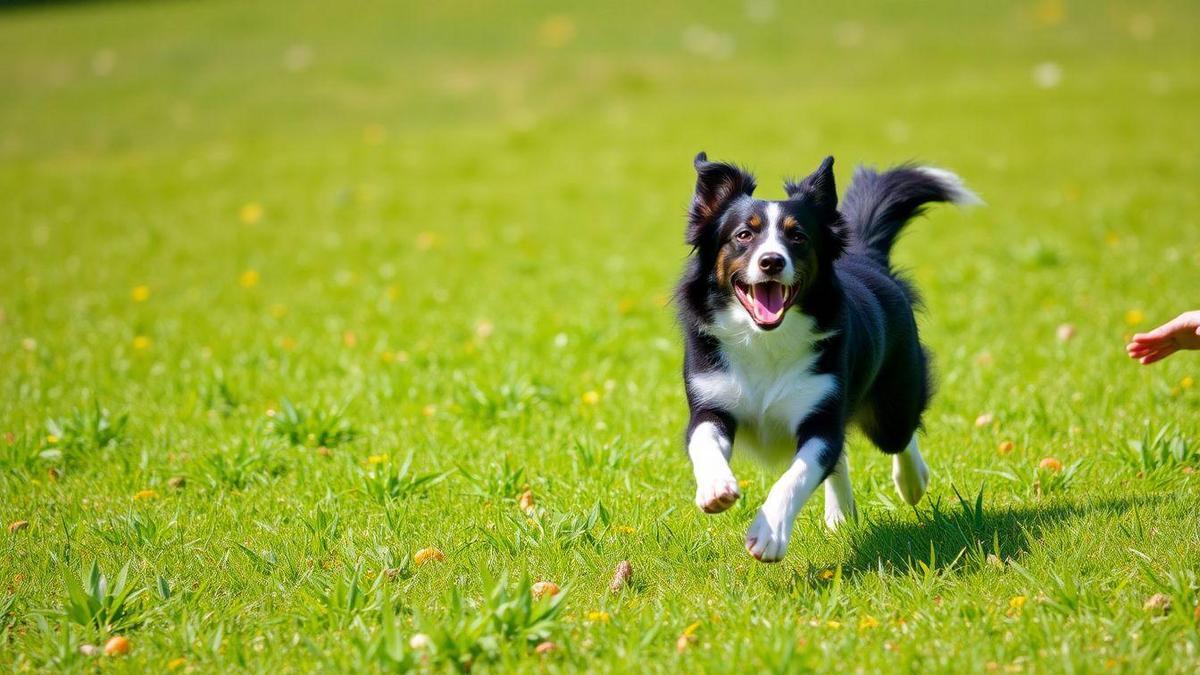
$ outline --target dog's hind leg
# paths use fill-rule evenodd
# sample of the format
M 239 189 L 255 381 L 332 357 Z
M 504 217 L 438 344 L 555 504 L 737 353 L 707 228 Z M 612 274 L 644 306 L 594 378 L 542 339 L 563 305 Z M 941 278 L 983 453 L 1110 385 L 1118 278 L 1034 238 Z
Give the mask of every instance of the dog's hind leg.
M 849 471 L 847 453 L 844 449 L 831 474 L 825 479 L 825 513 L 824 518 L 826 525 L 832 530 L 836 530 L 845 520 L 856 518 L 856 511 Z
M 899 453 L 893 455 L 893 468 L 892 477 L 897 491 L 904 501 L 911 505 L 916 505 L 924 495 L 929 481 L 929 470 L 919 451 L 915 433 L 906 449 Z

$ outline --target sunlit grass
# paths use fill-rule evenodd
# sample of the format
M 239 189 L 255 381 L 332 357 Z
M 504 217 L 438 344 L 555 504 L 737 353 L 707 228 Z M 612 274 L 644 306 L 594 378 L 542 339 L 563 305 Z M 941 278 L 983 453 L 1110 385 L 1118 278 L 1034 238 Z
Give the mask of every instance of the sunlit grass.
M 1143 369 L 1123 356 L 1124 338 L 1200 303 L 1200 186 L 1196 8 L 1189 3 L 1091 5 L 1044 2 L 801 7 L 767 2 L 639 6 L 370 6 L 334 14 L 320 3 L 33 3 L 0 12 L 0 473 L 0 667 L 15 670 L 90 669 L 97 659 L 130 671 L 546 669 L 601 671 L 1038 671 L 1195 672 L 1198 656 L 1200 390 L 1194 353 Z M 926 296 L 921 329 L 935 356 L 939 388 L 921 443 L 934 475 L 928 499 L 914 512 L 893 494 L 887 461 L 856 436 L 850 447 L 860 518 L 835 534 L 824 530 L 819 497 L 802 513 L 787 560 L 767 567 L 748 558 L 741 541 L 774 472 L 736 458 L 744 500 L 720 517 L 697 512 L 682 440 L 681 354 L 668 296 L 686 254 L 682 224 L 697 150 L 752 166 L 766 198 L 832 152 L 843 190 L 855 164 L 921 160 L 957 171 L 988 203 L 972 211 L 933 210 L 897 245 L 897 257 Z M 114 635 L 128 639 L 128 654 L 104 655 Z

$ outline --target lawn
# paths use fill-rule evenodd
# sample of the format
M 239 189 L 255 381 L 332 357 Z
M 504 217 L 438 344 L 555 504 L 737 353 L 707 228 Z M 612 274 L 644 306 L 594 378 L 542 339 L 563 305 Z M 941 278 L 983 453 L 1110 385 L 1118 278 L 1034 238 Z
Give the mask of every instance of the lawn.
M 0 10 L 0 554 L 0 669 L 153 672 L 429 670 L 524 671 L 1197 672 L 1200 647 L 1200 357 L 1186 353 L 1146 368 L 1124 357 L 1125 338 L 1200 304 L 1200 46 L 1196 3 L 821 3 L 583 3 L 305 3 L 211 1 L 26 3 Z M 722 516 L 699 513 L 681 437 L 686 418 L 671 290 L 685 257 L 683 223 L 697 150 L 752 166 L 766 198 L 782 197 L 781 177 L 806 173 L 832 153 L 843 189 L 855 165 L 921 160 L 956 170 L 988 203 L 983 209 L 932 209 L 896 248 L 925 295 L 922 331 L 936 358 L 939 388 L 921 443 L 934 475 L 928 497 L 914 510 L 894 496 L 888 460 L 855 434 L 849 442 L 861 518 L 833 534 L 823 529 L 820 494 L 802 511 L 787 559 L 765 566 L 746 555 L 742 537 L 778 470 L 734 457 L 745 498 Z M 118 634 L 128 640 L 124 656 L 91 655 Z M 532 600 L 533 581 L 561 587 Z M 633 575 L 609 590 L 622 560 Z

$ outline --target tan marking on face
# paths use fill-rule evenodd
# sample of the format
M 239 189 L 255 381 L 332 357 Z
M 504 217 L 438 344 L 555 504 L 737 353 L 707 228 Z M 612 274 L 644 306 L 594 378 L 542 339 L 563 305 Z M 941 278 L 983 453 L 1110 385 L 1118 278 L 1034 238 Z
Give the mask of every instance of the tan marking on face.
M 745 256 L 732 256 L 729 246 L 725 246 L 719 251 L 716 263 L 716 274 L 718 282 L 721 287 L 730 287 L 732 284 L 732 277 L 745 267 L 746 261 Z
M 749 226 L 756 229 L 761 227 L 762 222 L 758 214 L 754 214 L 750 216 L 747 222 Z
M 785 231 L 792 229 L 798 226 L 798 222 L 793 216 L 789 215 L 784 218 L 782 225 Z

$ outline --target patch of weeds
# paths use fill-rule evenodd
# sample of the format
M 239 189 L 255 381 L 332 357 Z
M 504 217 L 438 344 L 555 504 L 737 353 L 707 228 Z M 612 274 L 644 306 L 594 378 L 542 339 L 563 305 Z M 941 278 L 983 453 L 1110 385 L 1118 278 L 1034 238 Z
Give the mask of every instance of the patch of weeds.
M 380 589 L 378 601 L 380 610 L 381 624 L 379 629 L 373 632 L 361 623 L 351 635 L 351 644 L 359 661 L 350 671 L 359 672 L 376 668 L 385 672 L 407 672 L 416 668 L 419 662 L 408 646 L 403 627 L 403 622 L 397 618 L 392 602 L 386 598 Z
M 22 436 L 15 436 L 9 440 L 0 440 L 0 469 L 7 471 L 23 471 L 32 473 L 37 470 L 43 458 L 41 449 L 36 442 L 23 434 Z
M 242 490 L 253 484 L 264 484 L 286 473 L 288 464 L 268 451 L 268 448 L 243 439 L 236 443 L 205 456 L 200 463 L 202 476 L 212 489 L 232 488 L 236 490 Z
M 105 526 L 95 528 L 95 533 L 106 542 L 118 548 L 131 548 L 144 551 L 162 548 L 175 535 L 177 522 L 173 520 L 165 523 L 159 521 L 152 514 L 141 512 L 132 512 L 112 518 Z
M 340 515 L 325 507 L 327 503 L 323 502 L 318 504 L 311 514 L 300 514 L 299 519 L 309 534 L 309 552 L 318 559 L 322 559 L 332 552 L 341 537 Z
M 124 566 L 112 584 L 94 560 L 88 569 L 79 576 L 67 574 L 65 581 L 67 595 L 62 609 L 54 612 L 81 626 L 98 629 L 106 633 L 114 632 L 135 627 L 142 622 L 142 617 L 135 605 L 139 597 L 145 592 L 145 588 L 135 589 L 128 583 L 129 562 Z
M 477 475 L 472 473 L 464 467 L 458 466 L 459 470 L 471 485 L 470 493 L 483 498 L 490 499 L 496 498 L 500 499 L 515 498 L 525 489 L 524 468 L 512 465 L 510 456 L 505 455 L 502 465 L 492 462 L 487 470 Z
M 387 469 L 385 464 L 374 465 L 361 471 L 360 491 L 376 502 L 382 504 L 392 501 L 425 496 L 430 488 L 446 479 L 450 475 L 451 471 L 418 474 L 410 472 L 413 455 L 409 455 L 397 471 L 393 472 Z
M 357 617 L 377 611 L 381 604 L 387 604 L 380 591 L 384 574 L 379 574 L 369 583 L 364 583 L 361 565 L 337 574 L 331 584 L 324 579 L 315 578 L 311 580 L 307 589 L 301 592 L 302 597 L 310 612 L 321 624 L 332 628 L 343 629 L 348 628 Z
M 1161 572 L 1155 570 L 1151 557 L 1135 549 L 1129 550 L 1137 556 L 1136 561 L 1147 581 L 1159 592 L 1164 594 L 1170 598 L 1169 613 L 1181 619 L 1184 625 L 1193 625 L 1197 622 L 1200 604 L 1200 580 L 1195 570 L 1171 561 L 1168 563 L 1172 566 Z
M 485 571 L 484 581 L 485 595 L 479 604 L 465 601 L 457 586 L 451 586 L 446 617 L 439 620 L 418 614 L 416 623 L 428 638 L 428 653 L 432 661 L 466 672 L 481 662 L 492 661 L 513 650 L 526 650 L 564 630 L 559 618 L 566 592 L 538 599 L 533 598 L 530 578 L 524 577 L 519 583 L 510 584 L 506 573 L 495 580 L 488 578 Z
M 645 443 L 637 450 L 632 452 L 627 449 L 619 436 L 603 443 L 596 441 L 591 435 L 574 439 L 575 452 L 572 457 L 575 462 L 577 470 L 580 465 L 585 469 L 598 471 L 604 473 L 622 471 L 630 466 L 630 457 L 635 454 L 643 453 L 649 450 L 650 442 Z
M 1153 433 L 1148 424 L 1139 438 L 1130 438 L 1124 446 L 1118 445 L 1112 452 L 1126 468 L 1136 473 L 1148 474 L 1163 469 L 1172 469 L 1185 466 L 1194 467 L 1200 465 L 1200 445 L 1195 444 L 1172 424 L 1166 424 Z
M 273 416 L 268 424 L 268 430 L 285 439 L 293 446 L 318 447 L 331 448 L 351 441 L 359 435 L 345 418 L 346 405 L 308 408 L 298 407 L 285 397 L 280 402 L 280 410 Z
M 508 381 L 491 390 L 483 390 L 475 382 L 465 382 L 458 401 L 469 418 L 492 423 L 523 418 L 535 412 L 548 409 L 548 403 L 554 399 L 554 390 L 546 386 L 536 385 L 523 378 L 515 381 Z
M 46 423 L 47 436 L 44 449 L 40 453 L 41 457 L 52 462 L 66 461 L 116 446 L 123 439 L 128 419 L 127 414 L 113 415 L 94 399 L 92 405 L 78 408 L 65 417 L 48 419 Z
M 997 476 L 1014 483 L 1035 497 L 1050 496 L 1067 492 L 1075 480 L 1083 460 L 1081 459 L 1071 464 L 1061 468 L 1041 466 L 1028 467 L 1020 466 L 1014 467 L 1004 470 L 990 470 L 978 469 L 979 472 Z
M 201 385 L 199 389 L 199 397 L 204 410 L 218 414 L 222 416 L 227 416 L 236 410 L 240 404 L 240 399 L 233 390 L 221 369 L 216 369 Z

